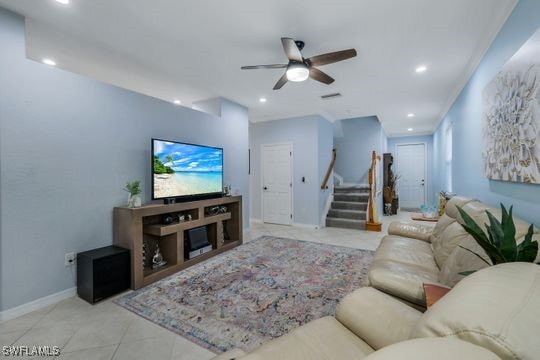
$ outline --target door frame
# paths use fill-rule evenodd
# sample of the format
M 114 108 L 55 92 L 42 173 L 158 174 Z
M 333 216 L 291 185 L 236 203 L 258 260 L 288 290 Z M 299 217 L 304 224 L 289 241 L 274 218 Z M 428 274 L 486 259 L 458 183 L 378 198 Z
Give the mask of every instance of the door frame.
M 423 145 L 424 149 L 424 184 L 424 204 L 427 204 L 428 195 L 427 192 L 429 180 L 428 177 L 428 155 L 427 151 L 428 147 L 426 142 L 412 142 L 408 143 L 403 143 L 397 144 L 395 145 L 395 149 L 397 161 L 396 160 L 397 166 L 396 165 L 397 171 L 399 175 L 399 146 L 400 146 Z
M 291 197 L 290 201 L 291 205 L 291 225 L 281 224 L 277 224 L 275 225 L 291 226 L 294 222 L 294 174 L 293 170 L 294 158 L 294 151 L 292 142 L 281 142 L 279 143 L 266 143 L 260 145 L 260 162 L 261 166 L 260 179 L 260 189 L 261 207 L 261 221 L 264 225 L 265 221 L 264 204 L 264 194 L 263 190 L 264 184 L 264 148 L 272 146 L 278 146 L 289 145 L 291 154 L 290 159 L 291 189 Z

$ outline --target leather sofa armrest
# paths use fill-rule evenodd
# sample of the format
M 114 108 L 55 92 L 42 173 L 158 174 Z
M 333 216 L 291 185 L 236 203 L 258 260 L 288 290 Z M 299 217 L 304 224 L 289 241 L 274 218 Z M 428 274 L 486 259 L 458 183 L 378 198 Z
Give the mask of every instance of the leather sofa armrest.
M 412 330 L 420 318 L 423 313 L 406 305 L 390 296 L 370 287 L 365 287 L 357 290 L 347 296 L 338 304 L 335 315 L 338 321 L 373 348 L 378 349 L 402 341 L 407 340 Z
M 394 235 L 411 238 L 424 241 L 426 242 L 430 242 L 430 236 L 433 230 L 433 227 L 414 223 L 412 222 L 398 221 L 394 221 L 389 225 L 388 232 L 389 235 Z
M 487 360 L 501 360 L 497 355 L 484 348 L 474 344 L 457 339 L 451 338 L 422 338 L 405 341 L 385 348 L 368 355 L 364 360 L 393 360 L 397 359 L 406 360 L 426 360 L 439 359 L 443 357 L 447 359 L 464 359 Z

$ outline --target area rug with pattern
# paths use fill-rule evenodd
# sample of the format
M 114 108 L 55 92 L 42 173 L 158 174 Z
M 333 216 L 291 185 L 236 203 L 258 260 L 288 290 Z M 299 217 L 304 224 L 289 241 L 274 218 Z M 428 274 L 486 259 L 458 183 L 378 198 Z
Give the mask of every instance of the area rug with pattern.
M 297 240 L 264 236 L 186 269 L 146 287 L 130 293 L 115 300 L 117 304 L 218 354 L 234 347 L 249 351 L 261 344 L 287 333 L 297 327 L 318 318 L 334 314 L 337 303 L 347 294 L 360 287 L 373 257 L 372 251 L 323 244 Z

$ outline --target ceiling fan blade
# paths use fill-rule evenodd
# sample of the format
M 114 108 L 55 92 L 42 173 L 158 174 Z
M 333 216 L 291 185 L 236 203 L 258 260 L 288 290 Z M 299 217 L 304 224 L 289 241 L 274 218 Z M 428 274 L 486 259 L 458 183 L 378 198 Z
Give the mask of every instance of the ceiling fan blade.
M 313 79 L 320 82 L 328 85 L 334 82 L 335 80 L 331 77 L 325 73 L 314 67 L 309 68 L 309 76 Z
M 274 87 L 273 90 L 277 90 L 282 88 L 287 82 L 288 81 L 286 72 L 277 82 Z
M 300 51 L 297 46 L 294 40 L 290 38 L 281 38 L 281 41 L 286 55 L 287 55 L 288 59 L 292 61 L 303 62 L 303 58 Z
M 319 55 L 309 58 L 308 61 L 311 65 L 315 66 L 319 66 L 333 63 L 345 60 L 356 56 L 357 54 L 355 49 L 350 49 L 329 53 Z
M 287 64 L 272 64 L 270 65 L 264 65 L 246 66 L 242 66 L 241 68 L 242 70 L 259 69 L 273 69 L 286 68 L 287 66 Z

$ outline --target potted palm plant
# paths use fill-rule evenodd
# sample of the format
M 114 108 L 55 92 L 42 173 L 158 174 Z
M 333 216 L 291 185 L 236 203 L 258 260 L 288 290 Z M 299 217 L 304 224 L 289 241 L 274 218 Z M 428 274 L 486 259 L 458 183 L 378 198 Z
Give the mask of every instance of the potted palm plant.
M 129 182 L 129 180 L 124 188 L 124 190 L 128 192 L 128 207 L 131 208 L 141 207 L 141 199 L 140 195 L 142 191 L 141 190 L 140 188 L 141 180 L 136 180 Z
M 489 220 L 489 224 L 485 224 L 487 234 L 462 208 L 458 207 L 458 210 L 464 222 L 462 226 L 476 241 L 485 252 L 490 259 L 486 259 L 481 255 L 460 245 L 461 248 L 472 253 L 490 266 L 508 262 L 534 262 L 538 254 L 539 245 L 537 241 L 533 241 L 534 225 L 531 224 L 523 241 L 518 244 L 515 237 L 516 230 L 512 214 L 513 207 L 511 206 L 508 211 L 501 202 L 501 221 L 488 211 L 486 211 Z M 469 275 L 477 270 L 472 270 L 460 273 L 463 275 Z

